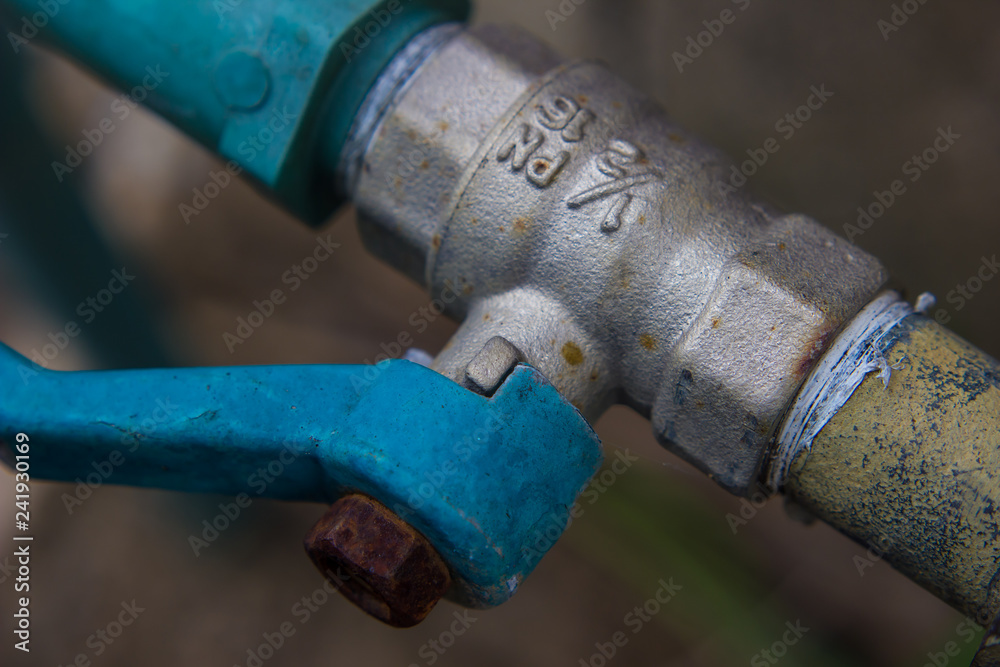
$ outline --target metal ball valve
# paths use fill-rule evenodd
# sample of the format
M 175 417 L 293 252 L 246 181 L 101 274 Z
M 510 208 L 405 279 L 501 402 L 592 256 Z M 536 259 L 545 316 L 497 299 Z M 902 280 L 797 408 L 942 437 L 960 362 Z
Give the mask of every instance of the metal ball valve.
M 0 383 L 0 439 L 9 445 L 20 431 L 30 433 L 40 476 L 72 480 L 94 457 L 107 457 L 136 426 L 134 408 L 154 386 L 180 395 L 177 409 L 154 434 L 139 439 L 115 481 L 187 490 L 236 493 L 253 469 L 288 451 L 294 461 L 266 495 L 333 504 L 305 541 L 312 560 L 353 603 L 391 625 L 413 626 L 444 596 L 469 607 L 492 607 L 510 598 L 537 563 L 537 534 L 561 534 L 574 500 L 601 465 L 600 444 L 589 425 L 614 403 L 626 404 L 650 420 L 658 441 L 737 495 L 782 492 L 862 543 L 888 535 L 885 559 L 960 610 L 987 623 L 1000 608 L 1000 543 L 991 508 L 998 502 L 1000 365 L 930 319 L 888 287 L 889 276 L 878 260 L 806 216 L 784 213 L 744 192 L 746 169 L 675 125 L 658 105 L 597 63 L 565 61 L 535 38 L 515 29 L 465 26 L 466 3 L 428 0 L 375 2 L 258 1 L 228 4 L 221 24 L 211 3 L 190 0 L 156 8 L 75 0 L 65 4 L 40 37 L 126 89 L 141 82 L 153 62 L 166 74 L 145 103 L 222 156 L 303 220 L 315 224 L 348 199 L 357 207 L 360 232 L 369 251 L 427 288 L 436 305 L 463 324 L 427 368 L 401 359 L 369 367 L 283 367 L 63 373 L 44 372 L 5 348 L 0 370 L 10 380 L 34 372 L 40 382 L 29 396 L 11 382 Z M 0 7 L 19 16 L 31 0 L 3 0 Z M 802 108 L 821 106 L 826 90 L 817 87 Z M 766 143 L 749 157 L 758 166 L 771 150 Z

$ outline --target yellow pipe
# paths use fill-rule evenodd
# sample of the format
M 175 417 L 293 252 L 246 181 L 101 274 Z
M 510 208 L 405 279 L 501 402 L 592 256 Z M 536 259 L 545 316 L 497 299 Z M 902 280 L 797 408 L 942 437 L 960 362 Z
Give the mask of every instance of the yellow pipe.
M 1000 602 L 1000 363 L 920 313 L 905 317 L 883 340 L 884 358 L 894 369 L 887 386 L 875 373 L 869 375 L 815 438 L 810 449 L 804 449 L 793 459 L 784 487 L 787 494 L 804 507 L 862 544 L 867 544 L 900 571 L 985 627 L 997 615 Z

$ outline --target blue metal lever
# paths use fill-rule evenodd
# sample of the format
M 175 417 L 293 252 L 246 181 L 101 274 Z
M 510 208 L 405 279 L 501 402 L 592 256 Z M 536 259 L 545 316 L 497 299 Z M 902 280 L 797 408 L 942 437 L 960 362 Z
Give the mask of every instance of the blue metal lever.
M 441 22 L 464 21 L 470 9 L 468 0 L 63 0 L 0 0 L 0 19 L 5 20 L 4 38 L 18 52 L 35 40 L 52 45 L 146 105 L 267 187 L 267 193 L 305 221 L 322 223 L 340 202 L 329 184 L 356 113 L 383 68 L 414 35 Z
M 111 460 L 115 467 L 107 482 L 197 492 L 258 495 L 289 500 L 328 502 L 354 490 L 373 496 L 425 535 L 450 567 L 455 585 L 448 597 L 469 607 L 490 607 L 506 601 L 565 527 L 570 507 L 603 460 L 599 440 L 583 417 L 533 368 L 519 364 L 491 398 L 478 395 L 431 370 L 406 361 L 391 361 L 375 366 L 320 365 L 63 372 L 45 371 L 0 343 L 0 457 L 10 463 L 17 432 L 30 436 L 33 477 L 72 481 L 94 473 L 94 465 Z

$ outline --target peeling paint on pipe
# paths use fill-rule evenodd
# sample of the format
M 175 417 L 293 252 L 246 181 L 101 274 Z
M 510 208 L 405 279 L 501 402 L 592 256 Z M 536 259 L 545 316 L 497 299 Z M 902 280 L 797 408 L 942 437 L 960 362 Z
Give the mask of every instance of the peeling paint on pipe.
M 979 623 L 987 626 L 1000 607 L 1000 363 L 923 315 L 915 314 L 903 320 L 884 338 L 886 360 L 896 368 L 887 387 L 875 374 L 869 375 L 845 405 L 818 434 L 810 451 L 803 451 L 793 462 L 784 489 L 792 499 L 858 542 L 876 547 L 891 565 Z

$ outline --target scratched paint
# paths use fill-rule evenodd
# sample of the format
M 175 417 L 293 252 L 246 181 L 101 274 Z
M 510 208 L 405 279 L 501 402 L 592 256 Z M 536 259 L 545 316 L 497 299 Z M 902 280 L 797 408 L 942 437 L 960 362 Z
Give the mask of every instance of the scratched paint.
M 1000 364 L 928 318 L 914 314 L 894 329 L 884 356 L 895 366 L 887 389 L 875 374 L 869 375 L 848 402 L 817 436 L 810 452 L 804 452 L 793 463 L 785 490 L 805 507 L 861 543 L 878 545 L 890 564 L 961 611 L 987 625 L 1000 605 Z

